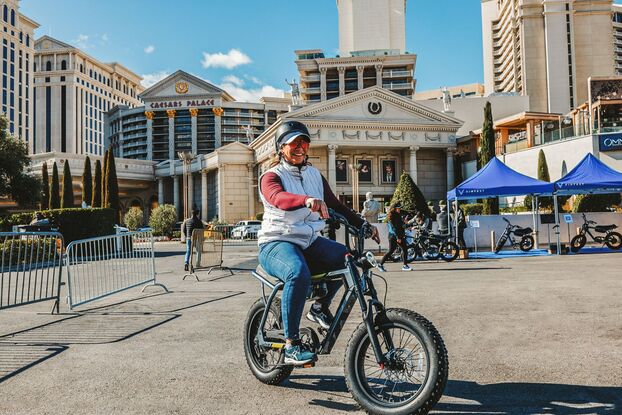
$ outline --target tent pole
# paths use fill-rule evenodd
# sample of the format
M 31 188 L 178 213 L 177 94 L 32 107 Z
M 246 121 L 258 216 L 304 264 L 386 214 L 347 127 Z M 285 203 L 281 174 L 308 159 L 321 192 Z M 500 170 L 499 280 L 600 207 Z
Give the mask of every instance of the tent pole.
M 557 235 L 557 255 L 561 255 L 562 245 L 559 239 L 559 215 L 557 211 L 557 193 L 553 193 L 553 213 L 555 216 L 555 232 Z
M 540 220 L 539 205 L 539 201 L 538 196 L 535 196 L 535 208 L 534 221 L 535 237 L 535 241 L 536 249 L 540 248 L 539 247 L 539 224 Z
M 449 233 L 450 236 L 451 234 L 451 204 L 450 199 L 447 199 L 447 225 L 448 225 L 447 229 Z
M 459 246 L 459 250 L 460 248 L 458 241 L 458 207 L 459 209 L 458 203 L 458 199 L 456 195 L 455 200 L 454 220 L 455 230 L 455 243 Z
M 536 223 L 535 208 L 536 204 L 535 201 L 536 197 L 535 195 L 531 195 L 532 212 L 532 216 L 533 226 L 534 230 L 536 230 Z M 535 249 L 538 249 L 538 247 L 536 243 Z

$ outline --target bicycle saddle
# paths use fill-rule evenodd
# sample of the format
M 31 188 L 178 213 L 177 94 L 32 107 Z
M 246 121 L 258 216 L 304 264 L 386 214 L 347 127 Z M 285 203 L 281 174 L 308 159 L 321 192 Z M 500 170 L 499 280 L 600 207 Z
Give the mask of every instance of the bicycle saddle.
M 613 224 L 611 225 L 599 225 L 595 226 L 595 228 L 596 232 L 603 233 L 617 228 L 617 225 Z
M 279 280 L 280 282 L 280 279 L 270 274 L 266 271 L 265 271 L 261 265 L 258 265 L 255 270 L 255 272 L 264 278 L 268 279 Z M 325 272 L 320 274 L 312 275 L 311 278 L 312 282 L 317 282 L 323 279 L 323 278 L 329 273 Z

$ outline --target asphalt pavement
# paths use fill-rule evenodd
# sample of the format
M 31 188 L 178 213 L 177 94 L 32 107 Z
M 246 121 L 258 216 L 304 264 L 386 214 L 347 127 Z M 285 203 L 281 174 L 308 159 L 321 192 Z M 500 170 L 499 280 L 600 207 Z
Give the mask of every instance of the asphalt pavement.
M 355 308 L 331 355 L 322 357 L 315 368 L 296 370 L 281 387 L 262 385 L 251 375 L 244 358 L 242 332 L 247 311 L 259 294 L 259 284 L 246 272 L 198 272 L 199 281 L 183 278 L 181 243 L 157 243 L 157 278 L 171 290 L 168 294 L 156 287 L 130 290 L 80 307 L 71 313 L 63 303 L 60 315 L 50 315 L 51 302 L 0 311 L 0 414 L 287 414 L 300 413 L 329 414 L 361 411 L 346 389 L 343 373 L 344 350 L 351 333 L 361 321 Z M 415 272 L 400 272 L 401 264 L 389 264 L 384 276 L 388 281 L 387 306 L 413 309 L 431 320 L 444 338 L 449 356 L 449 383 L 433 414 L 622 414 L 622 312 L 620 304 L 622 252 L 587 255 L 522 257 L 414 263 Z M 256 267 L 256 248 L 251 243 L 225 247 L 225 265 L 249 269 Z M 380 294 L 384 295 L 384 284 L 379 283 Z

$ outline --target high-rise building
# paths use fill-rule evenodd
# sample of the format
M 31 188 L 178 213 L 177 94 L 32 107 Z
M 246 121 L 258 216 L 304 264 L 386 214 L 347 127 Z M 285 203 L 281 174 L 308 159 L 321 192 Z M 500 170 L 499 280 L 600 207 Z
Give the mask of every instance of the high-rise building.
M 613 34 L 614 60 L 615 58 L 615 71 L 616 75 L 622 75 L 622 4 L 612 4 L 612 12 Z
M 316 49 L 295 51 L 297 65 L 300 77 L 300 97 L 304 104 L 323 101 L 377 85 L 409 98 L 413 96 L 416 82 L 414 76 L 417 55 L 407 53 L 405 45 L 405 22 L 406 0 L 337 0 L 339 18 L 339 43 L 340 55 L 333 58 L 327 58 L 322 50 Z
M 53 152 L 94 155 L 102 155 L 105 150 L 104 131 L 104 114 L 116 105 L 125 105 L 131 108 L 142 104 L 137 96 L 145 89 L 140 85 L 141 77 L 117 63 L 102 63 L 75 47 L 48 36 L 43 36 L 35 41 L 35 60 L 34 64 L 35 80 L 35 134 L 33 138 L 32 153 L 42 153 Z
M 19 0 L 0 0 L 0 8 L 2 29 L 0 33 L 2 40 L 2 103 L 1 112 L 7 116 L 9 123 L 9 131 L 25 140 L 30 148 L 32 147 L 33 127 L 33 110 L 34 106 L 33 91 L 34 31 L 39 25 L 19 12 Z
M 548 0 L 481 0 L 485 88 L 487 94 L 498 92 L 516 92 L 530 97 L 530 107 L 531 111 L 566 113 L 588 99 L 587 81 L 590 76 L 614 76 L 614 59 L 612 13 L 612 1 Z

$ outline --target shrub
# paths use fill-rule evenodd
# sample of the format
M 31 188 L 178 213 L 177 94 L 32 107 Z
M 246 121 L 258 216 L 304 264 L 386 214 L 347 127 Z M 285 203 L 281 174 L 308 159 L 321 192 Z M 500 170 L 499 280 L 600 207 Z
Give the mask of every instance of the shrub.
M 263 220 L 264 213 L 262 212 L 260 213 L 259 213 L 255 215 L 255 219 L 261 221 Z
M 531 207 L 527 208 L 526 206 L 516 205 L 517 206 L 509 207 L 505 207 L 500 209 L 500 213 L 512 213 L 525 212 L 529 212 L 531 211 Z
M 63 167 L 63 178 L 61 204 L 61 208 L 65 209 L 74 207 L 74 199 L 72 178 L 68 159 L 66 160 Z
M 575 199 L 573 206 L 573 212 L 601 212 L 606 211 L 613 206 L 621 203 L 621 196 L 618 192 L 613 194 L 594 194 L 578 195 Z
M 153 234 L 156 236 L 171 236 L 173 226 L 177 220 L 177 213 L 174 205 L 167 204 L 156 207 L 152 212 L 149 221 L 149 225 L 153 230 Z
M 127 226 L 129 230 L 134 231 L 141 227 L 143 223 L 143 211 L 138 207 L 133 207 L 124 215 L 124 222 L 126 226 Z
M 38 262 L 44 262 L 55 258 L 56 252 L 55 240 L 50 238 L 43 238 L 41 239 L 24 239 L 6 240 L 0 244 L 0 261 L 6 265 L 11 264 L 12 266 L 19 265 L 28 267 L 33 266 Z
M 400 202 L 403 210 L 410 212 L 421 212 L 430 217 L 434 217 L 431 210 L 428 206 L 425 198 L 421 191 L 407 172 L 403 172 L 401 176 L 398 184 L 391 200 L 391 205 L 393 205 L 397 202 Z
M 84 209 L 76 208 L 68 209 L 57 209 L 42 211 L 40 212 L 53 223 L 58 225 L 60 233 L 63 235 L 64 243 L 67 244 L 75 240 L 85 239 L 95 237 L 109 235 L 114 233 L 114 213 L 111 209 L 91 208 Z M 33 212 L 15 214 L 0 218 L 0 229 L 3 231 L 11 231 L 14 225 L 22 225 L 27 224 L 33 219 Z
M 465 216 L 472 215 L 482 215 L 484 207 L 483 203 L 474 203 L 472 204 L 460 204 L 459 206 L 463 209 Z

